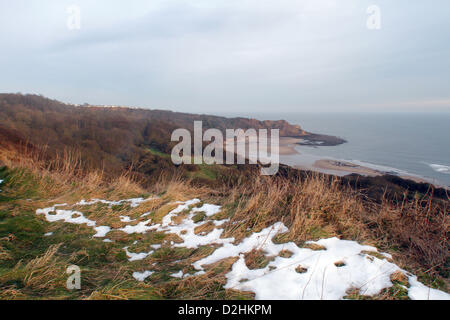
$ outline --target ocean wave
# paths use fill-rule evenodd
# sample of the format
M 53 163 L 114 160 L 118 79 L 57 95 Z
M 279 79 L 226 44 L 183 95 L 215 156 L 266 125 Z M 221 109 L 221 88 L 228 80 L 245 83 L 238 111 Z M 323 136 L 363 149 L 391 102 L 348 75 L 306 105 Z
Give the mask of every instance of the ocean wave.
M 363 161 L 357 160 L 345 160 L 349 162 L 360 166 L 369 168 L 375 170 L 385 173 L 400 175 L 414 175 L 406 171 L 387 166 L 383 165 L 379 165 Z
M 433 170 L 437 172 L 446 174 L 450 174 L 450 166 L 443 165 L 437 164 L 429 164 L 429 165 Z

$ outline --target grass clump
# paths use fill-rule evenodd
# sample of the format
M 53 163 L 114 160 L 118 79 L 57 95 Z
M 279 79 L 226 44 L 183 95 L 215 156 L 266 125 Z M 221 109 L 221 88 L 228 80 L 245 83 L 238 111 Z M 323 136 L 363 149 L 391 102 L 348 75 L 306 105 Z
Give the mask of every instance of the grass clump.
M 195 215 L 194 216 L 192 219 L 194 223 L 197 223 L 202 221 L 206 218 L 206 214 L 204 212 L 200 212 Z
M 342 267 L 343 267 L 347 264 L 346 263 L 342 261 L 338 261 L 334 263 L 335 266 L 339 268 Z
M 319 251 L 326 250 L 326 247 L 323 246 L 315 243 L 307 243 L 302 246 L 305 248 L 306 248 L 310 249 L 314 251 Z
M 255 250 L 256 249 L 246 253 L 244 256 L 247 267 L 252 270 L 257 269 L 262 269 L 266 267 L 269 263 L 275 259 L 274 257 L 268 257 L 264 251 L 260 250 Z
M 300 265 L 296 267 L 295 271 L 298 273 L 302 274 L 307 272 L 308 270 L 307 268 L 303 267 Z
M 284 258 L 288 258 L 292 257 L 293 253 L 291 251 L 287 250 L 282 250 L 279 254 L 279 256 Z

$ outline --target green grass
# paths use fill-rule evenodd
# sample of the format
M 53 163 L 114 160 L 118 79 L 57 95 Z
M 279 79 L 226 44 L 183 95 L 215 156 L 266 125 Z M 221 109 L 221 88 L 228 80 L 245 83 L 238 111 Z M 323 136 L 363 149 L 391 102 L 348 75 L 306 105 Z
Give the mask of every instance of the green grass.
M 160 151 L 155 148 L 149 148 L 149 151 L 154 155 L 164 158 L 170 158 L 170 155 L 166 153 Z
M 151 256 L 154 260 L 163 262 L 180 260 L 188 258 L 195 250 L 196 249 L 180 248 L 179 248 L 164 247 L 154 252 Z
M 30 212 L 23 213 L 19 216 L 13 216 L 3 210 L 0 221 L 0 239 L 12 239 L 10 240 L 2 240 L 0 243 L 4 249 L 8 251 L 11 258 L 0 264 L 3 267 L 7 266 L 12 267 L 20 260 L 27 261 L 45 252 L 50 244 L 49 240 L 43 237 L 45 229 L 45 224 L 37 219 L 34 213 Z
M 202 164 L 204 165 L 200 165 L 200 169 L 201 175 L 202 175 L 208 179 L 213 180 L 214 180 L 217 178 L 217 174 L 214 165 L 208 165 Z
M 194 223 L 197 223 L 202 221 L 206 218 L 206 214 L 204 212 L 200 212 L 196 214 L 192 219 Z
M 173 247 L 167 244 L 172 241 L 177 242 L 176 235 L 155 231 L 144 234 L 136 234 L 128 235 L 116 230 L 107 236 L 115 241 L 108 244 L 92 237 L 95 231 L 90 227 L 59 222 L 48 223 L 42 215 L 36 215 L 36 208 L 43 208 L 46 203 L 40 201 L 51 200 L 39 180 L 26 170 L 10 170 L 0 167 L 0 178 L 5 180 L 1 186 L 0 199 L 0 299 L 10 297 L 10 292 L 20 292 L 21 298 L 38 299 L 46 298 L 69 299 L 77 299 L 89 297 L 100 299 L 124 298 L 149 300 L 160 299 L 254 299 L 254 294 L 223 289 L 227 275 L 233 263 L 225 260 L 205 268 L 207 272 L 204 276 L 194 276 L 183 279 L 173 278 L 171 274 L 180 271 L 191 274 L 196 272 L 191 263 L 211 254 L 218 246 L 205 246 L 194 249 Z M 49 248 L 61 243 L 54 260 L 55 280 L 59 284 L 47 288 L 26 284 L 30 272 L 27 263 L 45 254 Z M 355 291 L 347 294 L 346 299 L 409 299 L 404 284 L 395 282 L 392 287 L 385 290 L 375 297 L 367 297 Z M 101 203 L 90 206 L 84 206 L 78 209 L 87 217 L 91 216 L 96 218 L 113 213 L 117 216 L 124 212 L 129 212 L 129 203 L 110 207 Z M 73 264 L 80 266 L 82 270 L 82 291 L 68 291 L 65 287 L 65 268 Z M 260 269 L 265 267 L 276 257 L 269 257 L 260 251 L 251 255 L 246 255 L 247 266 L 251 269 Z M 123 247 L 128 246 L 130 252 L 149 252 L 151 244 L 162 244 L 162 248 L 156 250 L 144 260 L 129 262 Z M 191 173 L 204 179 L 215 179 L 221 168 L 217 166 L 198 165 L 197 171 Z M 159 221 L 176 206 L 164 202 L 149 215 L 154 224 Z M 231 218 L 238 208 L 239 201 L 224 205 L 221 212 L 210 219 L 220 219 Z M 446 291 L 445 282 L 426 274 L 419 274 L 419 280 L 425 284 Z M 137 282 L 132 276 L 133 271 L 154 270 L 154 274 L 142 283 Z M 312 238 L 320 238 L 329 236 L 326 230 L 319 226 L 308 228 L 308 235 Z M 290 233 L 282 233 L 273 238 L 275 243 L 283 243 L 296 240 L 290 238 Z M 194 222 L 208 220 L 204 212 L 199 212 L 193 217 Z M 307 245 L 302 242 L 302 246 L 315 250 L 325 250 L 320 246 L 311 244 Z M 292 252 L 283 249 L 278 256 L 288 258 L 292 256 Z M 381 259 L 387 259 L 377 252 L 362 252 Z M 202 207 L 203 201 L 190 207 Z M 43 235 L 48 232 L 54 232 L 49 238 Z M 78 194 L 73 194 L 68 199 L 77 198 Z M 297 272 L 306 272 L 298 266 Z M 178 215 L 182 218 L 189 210 Z M 256 230 L 248 230 L 248 235 Z M 337 263 L 338 267 L 345 264 Z
M 202 179 L 211 181 L 215 181 L 217 179 L 219 171 L 220 171 L 219 167 L 216 165 L 198 164 L 200 165 L 196 165 L 196 169 L 195 171 L 191 171 L 187 173 L 189 178 L 196 179 Z
M 391 298 L 397 300 L 410 300 L 409 296 L 408 295 L 408 290 L 401 285 L 397 283 L 394 283 L 392 287 L 385 289 L 381 292 L 381 295 L 386 295 Z
M 220 171 L 218 165 L 208 165 L 203 163 L 203 164 L 196 165 L 198 168 L 194 171 L 190 171 L 187 173 L 188 177 L 193 179 L 197 179 L 216 180 Z M 155 148 L 149 148 L 149 151 L 154 155 L 167 159 L 171 157 L 171 155 L 163 152 Z
M 4 180 L 0 187 L 0 202 L 11 201 L 21 199 L 30 199 L 38 196 L 38 182 L 32 174 L 26 170 L 22 169 L 18 169 L 10 170 L 5 167 L 0 169 L 0 179 Z
M 447 286 L 445 282 L 441 279 L 433 276 L 428 273 L 421 273 L 419 274 L 418 275 L 418 280 L 428 286 L 435 289 L 441 290 L 445 292 L 447 292 Z
M 6 180 L 2 185 L 0 195 L 0 253 L 0 291 L 11 290 L 20 290 L 20 297 L 30 299 L 38 299 L 42 297 L 52 297 L 60 299 L 76 299 L 97 288 L 112 282 L 122 268 L 127 268 L 128 261 L 125 253 L 120 243 L 115 244 L 105 243 L 97 239 L 91 239 L 94 232 L 89 226 L 69 224 L 61 222 L 50 223 L 45 220 L 43 216 L 36 215 L 37 208 L 29 198 L 40 196 L 43 190 L 38 190 L 39 185 L 31 174 L 24 170 L 8 170 L 3 167 L 0 171 L 0 179 Z M 51 246 L 61 244 L 58 250 L 56 258 L 60 261 L 62 270 L 73 264 L 80 266 L 83 271 L 83 290 L 72 292 L 66 289 L 63 281 L 59 287 L 48 289 L 25 287 L 24 283 L 28 271 L 25 267 L 30 261 L 44 255 Z M 63 280 L 67 277 L 63 271 L 54 276 Z M 49 231 L 54 233 L 50 236 L 43 236 Z M 95 209 L 101 210 L 102 206 Z

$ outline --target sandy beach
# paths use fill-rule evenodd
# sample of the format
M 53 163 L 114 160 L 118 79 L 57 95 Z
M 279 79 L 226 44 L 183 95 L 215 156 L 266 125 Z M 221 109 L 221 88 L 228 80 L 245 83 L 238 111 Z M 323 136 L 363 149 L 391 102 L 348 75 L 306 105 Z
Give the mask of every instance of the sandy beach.
M 343 176 L 351 174 L 357 174 L 371 177 L 380 176 L 393 173 L 382 171 L 376 170 L 368 167 L 357 165 L 353 163 L 339 160 L 322 159 L 314 162 L 313 166 L 303 165 L 295 165 L 292 167 L 302 170 L 310 170 L 330 174 L 335 174 Z M 403 175 L 398 175 L 400 178 L 413 181 L 417 183 L 435 183 L 424 178 L 412 175 L 402 174 Z M 446 188 L 445 186 L 442 187 Z
M 373 177 L 389 174 L 395 174 L 395 173 L 379 170 L 360 165 L 347 161 L 331 159 L 317 159 L 305 161 L 306 155 L 302 155 L 295 149 L 296 143 L 302 139 L 300 139 L 285 137 L 280 137 L 280 156 L 290 156 L 297 155 L 295 163 L 290 163 L 289 165 L 297 169 L 314 171 L 342 176 L 352 174 L 356 174 Z M 411 180 L 418 183 L 435 183 L 419 176 L 404 174 L 399 174 L 398 176 L 404 179 Z
M 379 170 L 365 166 L 360 165 L 347 161 L 336 159 L 329 159 L 317 157 L 311 158 L 311 155 L 302 154 L 297 151 L 295 147 L 304 140 L 303 139 L 290 137 L 280 137 L 279 150 L 280 162 L 288 165 L 297 169 L 314 171 L 329 174 L 341 176 L 356 174 L 373 177 L 389 174 L 393 174 L 405 179 L 411 180 L 418 183 L 433 183 L 433 182 L 415 175 L 401 174 L 397 174 L 393 172 L 388 172 L 383 170 Z M 291 160 L 288 162 L 283 161 L 283 156 Z M 247 140 L 246 147 L 246 152 L 248 152 L 249 144 Z M 270 142 L 268 148 L 270 151 Z
M 280 155 L 290 155 L 301 154 L 297 151 L 296 151 L 295 147 L 297 143 L 302 141 L 302 139 L 289 137 L 280 137 L 280 144 L 279 151 Z
M 313 165 L 308 165 L 302 164 L 292 166 L 299 169 L 308 170 L 312 170 L 326 173 L 331 171 L 334 172 L 339 172 L 343 175 L 352 174 L 359 174 L 369 176 L 377 176 L 385 174 L 385 173 L 377 170 L 362 166 L 357 165 L 346 161 L 324 159 L 314 161 Z M 280 155 L 299 155 L 299 161 L 301 162 L 301 155 L 295 148 L 296 144 L 302 141 L 302 139 L 287 137 L 280 137 Z
M 279 144 L 279 155 L 296 155 L 300 154 L 296 151 L 295 147 L 297 143 L 302 141 L 302 139 L 289 137 L 280 137 Z M 246 139 L 246 154 L 248 154 L 249 150 L 250 143 Z M 268 148 L 268 152 L 270 152 L 270 139 L 267 144 Z M 256 146 L 252 144 L 251 146 L 256 150 L 258 149 L 258 145 L 256 145 Z M 230 140 L 226 140 L 226 142 L 228 141 Z
M 323 160 L 319 160 L 314 163 L 314 167 L 318 169 L 322 169 L 329 170 L 338 171 L 350 174 L 353 173 L 360 174 L 368 176 L 378 176 L 383 174 L 383 172 L 366 167 L 361 166 L 348 162 L 344 161 L 332 160 L 325 159 Z

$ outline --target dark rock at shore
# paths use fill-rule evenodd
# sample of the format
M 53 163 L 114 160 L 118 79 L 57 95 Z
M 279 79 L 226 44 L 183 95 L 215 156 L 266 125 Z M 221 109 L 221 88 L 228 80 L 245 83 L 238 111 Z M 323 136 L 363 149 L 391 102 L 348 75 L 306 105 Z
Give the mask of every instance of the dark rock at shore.
M 367 177 L 355 174 L 342 177 L 342 179 L 348 184 L 359 189 L 363 189 L 368 196 L 377 200 L 381 199 L 383 195 L 390 197 L 398 197 L 402 198 L 407 191 L 408 197 L 411 198 L 416 194 L 433 194 L 434 198 L 439 198 L 444 200 L 448 200 L 448 192 L 446 189 L 438 187 L 428 183 L 420 183 L 393 175 L 386 175 L 374 177 Z
M 296 136 L 295 138 L 299 138 L 303 140 L 304 141 L 298 142 L 297 143 L 298 145 L 315 147 L 318 146 L 335 146 L 346 143 L 347 142 L 346 140 L 339 137 L 327 135 L 310 133 L 306 133 L 300 136 Z
M 428 183 L 420 183 L 392 175 L 387 175 L 372 177 L 364 176 L 356 174 L 353 174 L 342 177 L 340 177 L 341 185 L 350 187 L 358 191 L 368 198 L 380 202 L 385 197 L 389 199 L 401 199 L 406 195 L 408 199 L 412 199 L 417 194 L 421 195 L 428 194 L 432 194 L 434 198 L 436 198 L 448 201 L 449 197 L 448 190 L 440 188 Z M 297 178 L 302 179 L 313 174 L 319 174 L 312 171 L 296 169 L 285 165 L 280 165 L 279 174 L 281 176 L 289 178 Z M 327 174 L 320 174 L 331 179 L 335 178 L 335 176 Z

